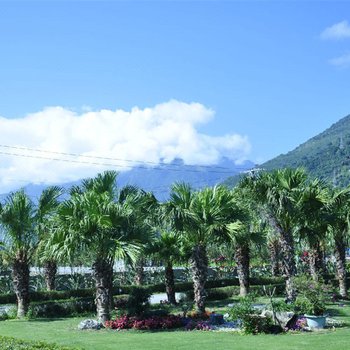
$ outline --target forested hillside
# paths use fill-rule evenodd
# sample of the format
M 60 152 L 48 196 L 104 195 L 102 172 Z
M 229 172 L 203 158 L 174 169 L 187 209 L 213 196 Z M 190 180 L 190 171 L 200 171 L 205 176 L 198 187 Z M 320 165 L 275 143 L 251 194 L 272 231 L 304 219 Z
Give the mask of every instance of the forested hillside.
M 303 167 L 309 172 L 312 177 L 317 177 L 338 186 L 343 187 L 350 183 L 350 114 L 337 122 L 323 132 L 307 141 L 286 154 L 282 154 L 275 158 L 260 165 L 259 167 L 268 170 L 289 167 L 294 168 L 299 167 Z M 238 177 L 231 177 L 224 182 L 232 187 L 237 181 Z

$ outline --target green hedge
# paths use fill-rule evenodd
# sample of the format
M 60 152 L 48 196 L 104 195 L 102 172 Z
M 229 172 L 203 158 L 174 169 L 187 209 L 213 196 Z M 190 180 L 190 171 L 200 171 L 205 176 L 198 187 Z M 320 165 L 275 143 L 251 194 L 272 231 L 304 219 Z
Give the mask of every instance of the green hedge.
M 41 302 L 32 302 L 29 307 L 28 314 L 29 317 L 38 318 L 38 317 L 49 318 L 61 317 L 90 312 L 95 312 L 96 310 L 94 298 L 88 297 L 83 298 L 79 298 L 62 300 L 52 300 Z
M 26 341 L 17 339 L 10 337 L 0 336 L 0 349 L 3 350 L 78 350 L 78 348 L 67 347 L 63 347 L 55 344 L 51 344 L 44 342 L 38 342 Z
M 210 288 L 206 289 L 207 297 L 207 301 L 216 300 L 221 300 L 230 298 L 235 296 L 239 296 L 240 290 L 239 286 L 228 286 L 226 287 L 214 288 Z M 250 287 L 250 292 L 260 296 L 264 296 L 263 285 L 254 285 Z M 284 294 L 285 288 L 285 284 L 281 283 L 282 284 L 275 284 L 271 286 L 276 287 L 275 295 L 279 296 Z M 194 295 L 193 290 L 192 289 L 185 292 L 186 298 L 193 301 Z
M 30 292 L 30 300 L 33 302 L 40 301 L 63 300 L 71 298 L 94 298 L 95 293 L 95 289 L 76 289 L 78 290 L 56 291 L 52 291 Z M 239 286 L 238 278 L 234 279 L 229 279 L 211 280 L 207 281 L 206 286 L 208 288 L 218 288 L 228 286 Z M 283 278 L 251 278 L 251 285 L 271 285 L 283 283 Z M 12 293 L 10 294 L 0 294 L 0 304 L 9 304 L 16 303 L 16 295 Z M 113 295 L 129 294 L 134 287 L 130 285 L 126 286 L 117 286 L 113 288 Z M 175 288 L 175 292 L 182 292 L 187 291 L 193 288 L 193 282 L 183 282 L 181 283 L 176 283 Z M 160 293 L 165 292 L 165 285 L 163 284 L 146 285 L 145 288 L 151 293 Z
M 33 302 L 39 301 L 62 300 L 73 298 L 94 297 L 95 289 L 75 289 L 77 290 L 57 291 L 50 291 L 30 292 L 30 300 Z M 0 294 L 0 304 L 9 304 L 18 302 L 14 293 L 9 294 Z

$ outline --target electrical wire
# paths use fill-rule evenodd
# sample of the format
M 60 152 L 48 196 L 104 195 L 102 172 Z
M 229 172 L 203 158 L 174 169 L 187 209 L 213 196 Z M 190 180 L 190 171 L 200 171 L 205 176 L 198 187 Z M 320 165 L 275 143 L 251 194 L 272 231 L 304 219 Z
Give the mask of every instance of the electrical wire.
M 197 173 L 203 173 L 204 171 L 198 169 L 202 166 L 196 166 L 197 169 L 193 169 L 181 168 L 177 169 L 165 167 L 159 167 L 150 167 L 139 165 L 140 166 L 135 166 L 119 164 L 107 163 L 89 162 L 81 160 L 68 159 L 64 158 L 59 158 L 45 157 L 37 155 L 24 154 L 9 152 L 0 151 L 0 155 L 3 155 L 36 159 L 45 160 L 65 162 L 70 163 L 90 165 L 97 166 L 103 166 L 117 168 L 142 169 L 162 171 L 188 172 Z M 212 170 L 206 170 L 205 172 L 209 173 L 228 174 L 233 175 L 233 170 L 228 171 Z M 247 170 L 247 168 L 240 168 L 242 169 Z M 239 170 L 239 168 L 235 169 Z M 183 166 L 186 167 L 186 165 Z
M 0 144 L 0 148 L 5 148 L 35 152 L 54 154 L 72 157 L 77 157 L 81 158 L 82 157 L 92 159 L 101 159 L 106 160 L 119 161 L 131 163 L 139 163 L 144 164 L 155 165 L 159 166 L 160 164 L 156 162 L 144 161 L 127 159 L 107 157 L 95 156 L 81 154 L 53 151 L 46 150 L 26 147 L 20 146 L 15 146 Z M 192 167 L 199 168 L 197 167 L 206 168 L 213 168 L 209 165 L 185 165 L 188 168 Z M 165 164 L 165 166 L 174 167 L 182 167 L 183 165 L 179 164 Z M 227 167 L 215 166 L 216 169 L 228 170 L 230 171 L 231 169 Z M 235 167 L 238 169 L 246 170 L 246 167 Z M 48 159 L 46 158 L 41 158 L 39 155 L 38 158 L 43 159 Z M 59 159 L 51 159 L 54 160 L 61 160 Z M 4 154 L 6 152 L 0 153 L 0 154 Z M 93 161 L 91 164 L 95 164 Z M 101 163 L 95 163 L 98 165 Z M 78 162 L 83 162 L 82 160 Z M 104 165 L 103 163 L 100 165 Z

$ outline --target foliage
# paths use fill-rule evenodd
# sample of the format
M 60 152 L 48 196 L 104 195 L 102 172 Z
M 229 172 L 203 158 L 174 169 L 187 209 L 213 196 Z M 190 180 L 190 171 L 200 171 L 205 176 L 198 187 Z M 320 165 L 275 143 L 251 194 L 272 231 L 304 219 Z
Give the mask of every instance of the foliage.
M 339 121 L 323 132 L 307 141 L 288 153 L 280 155 L 258 166 L 267 170 L 283 168 L 288 167 L 292 168 L 303 167 L 309 172 L 312 178 L 318 178 L 329 183 L 333 183 L 338 186 L 344 187 L 350 184 L 349 162 L 350 133 L 347 131 L 350 130 L 350 115 Z M 228 178 L 225 182 L 226 185 L 231 186 L 238 182 L 237 176 Z M 341 148 L 341 139 L 343 144 Z
M 105 327 L 107 328 L 119 330 L 129 329 L 146 330 L 171 329 L 183 326 L 182 317 L 173 315 L 161 316 L 154 316 L 147 318 L 140 318 L 123 315 L 124 316 L 118 317 L 114 320 L 108 321 L 105 323 Z
M 316 315 L 317 316 L 323 315 L 326 308 L 326 294 L 331 292 L 329 286 L 325 285 L 322 280 L 317 281 L 310 281 L 310 278 L 306 275 L 300 275 L 294 279 L 296 287 L 298 292 L 298 296 L 295 302 L 295 310 L 302 314 Z
M 149 299 L 151 294 L 146 288 L 138 287 L 133 287 L 130 292 L 126 305 L 127 314 L 131 316 L 135 316 L 134 315 L 138 316 L 142 315 L 145 311 L 147 311 L 150 305 L 149 303 Z
M 50 318 L 65 317 L 84 313 L 93 312 L 95 311 L 95 307 L 94 298 L 81 298 L 61 300 L 54 300 L 43 302 L 37 302 L 31 303 L 28 312 L 28 318 Z
M 3 350 L 77 350 L 77 348 L 67 347 L 63 347 L 55 344 L 51 344 L 43 342 L 37 342 L 20 340 L 15 338 L 10 337 L 0 336 L 0 348 Z
M 94 297 L 94 289 L 73 289 L 62 291 L 36 291 L 30 293 L 30 298 L 33 302 L 37 301 L 60 300 L 74 298 Z M 207 281 L 206 285 L 208 289 L 208 295 L 209 299 L 225 299 L 237 294 L 239 291 L 237 278 L 233 279 L 229 279 L 213 280 Z M 283 289 L 283 279 L 279 278 L 252 278 L 251 280 L 252 290 L 258 294 L 263 295 L 260 287 L 266 284 L 276 286 L 278 294 L 281 293 Z M 165 284 L 155 284 L 142 287 L 145 289 L 151 294 L 156 293 L 161 293 L 165 292 Z M 135 286 L 120 286 L 116 285 L 113 290 L 113 295 L 128 295 Z M 10 304 L 16 302 L 16 296 L 12 293 L 6 293 L 4 294 L 0 294 L 0 304 Z M 176 292 L 187 292 L 191 290 L 192 286 L 192 282 L 175 283 L 175 288 Z M 189 296 L 193 299 L 193 293 Z
M 258 311 L 253 307 L 253 299 L 249 296 L 244 298 L 240 298 L 239 303 L 235 304 L 229 311 L 230 319 L 233 320 L 240 320 L 242 327 L 243 332 L 246 334 L 269 333 L 269 328 L 272 324 L 272 320 L 268 317 L 264 317 L 260 316 Z

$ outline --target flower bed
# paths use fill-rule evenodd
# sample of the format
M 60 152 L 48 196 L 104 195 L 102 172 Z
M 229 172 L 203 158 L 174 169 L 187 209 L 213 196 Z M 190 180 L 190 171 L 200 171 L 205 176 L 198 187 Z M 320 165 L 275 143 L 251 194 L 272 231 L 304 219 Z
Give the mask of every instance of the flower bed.
M 178 328 L 182 327 L 186 330 L 209 330 L 213 329 L 208 320 L 207 322 L 208 316 L 204 314 L 202 319 L 196 314 L 194 314 L 194 317 L 184 317 L 177 315 L 156 316 L 148 317 L 135 317 L 124 315 L 113 320 L 105 322 L 105 327 L 110 329 L 119 330 L 126 330 L 130 329 L 143 330 L 162 330 Z
M 130 329 L 145 330 L 170 329 L 178 328 L 183 326 L 183 322 L 182 317 L 173 315 L 162 316 L 154 316 L 147 318 L 142 318 L 132 317 L 125 315 L 124 316 L 118 317 L 114 320 L 108 321 L 105 323 L 105 327 L 108 328 L 118 330 Z

